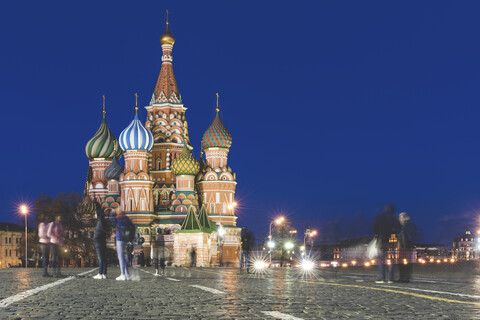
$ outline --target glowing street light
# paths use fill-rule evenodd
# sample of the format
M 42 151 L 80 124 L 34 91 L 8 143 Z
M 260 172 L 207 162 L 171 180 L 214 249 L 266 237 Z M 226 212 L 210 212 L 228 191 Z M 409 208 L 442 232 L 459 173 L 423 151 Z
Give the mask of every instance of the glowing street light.
M 275 242 L 271 240 L 270 239 L 267 243 L 267 246 L 271 249 L 273 249 L 275 246 Z
M 269 226 L 269 234 L 268 239 L 269 237 L 269 243 L 273 243 L 274 244 L 272 241 L 272 225 L 275 224 L 279 225 L 285 221 L 285 219 L 282 215 L 282 217 L 277 218 L 272 221 Z M 269 246 L 270 248 L 269 252 L 270 254 L 270 266 L 271 264 L 272 255 L 270 250 L 274 248 Z
M 290 250 L 294 248 L 294 243 L 290 241 L 289 241 L 285 243 L 285 249 Z
M 24 215 L 25 217 L 25 268 L 27 268 L 28 261 L 27 258 L 28 253 L 27 234 L 27 217 L 29 210 L 28 206 L 24 204 L 21 204 L 19 208 L 20 213 Z

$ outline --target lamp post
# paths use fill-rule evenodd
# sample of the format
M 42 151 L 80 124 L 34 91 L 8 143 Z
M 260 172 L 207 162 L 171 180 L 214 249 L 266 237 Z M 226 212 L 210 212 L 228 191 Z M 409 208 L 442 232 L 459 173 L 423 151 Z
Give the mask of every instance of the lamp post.
M 27 258 L 28 254 L 28 250 L 27 235 L 27 221 L 28 209 L 27 205 L 24 204 L 20 206 L 20 213 L 24 215 L 25 217 L 25 268 L 27 268 L 28 262 Z
M 305 230 L 304 237 L 304 247 L 306 252 L 306 241 L 307 237 L 313 238 L 313 237 L 317 235 L 317 231 L 315 230 L 311 231 L 310 228 L 306 228 Z M 310 239 L 311 243 L 310 245 L 312 246 L 313 239 Z
M 218 230 L 219 258 L 219 266 L 223 268 L 223 247 L 224 237 L 226 232 L 222 225 L 221 221 L 222 217 L 222 213 L 220 210 L 219 226 Z M 234 213 L 233 211 L 235 207 L 238 204 L 235 202 L 230 203 L 232 204 L 228 204 L 227 208 L 232 211 L 232 215 Z
M 272 225 L 275 224 L 281 224 L 285 219 L 284 217 L 280 217 L 270 222 L 269 229 L 269 234 L 268 238 L 269 238 L 268 246 L 270 250 L 269 249 L 270 261 L 270 267 L 271 265 L 272 258 L 272 254 L 271 252 L 275 245 L 273 241 L 272 240 Z

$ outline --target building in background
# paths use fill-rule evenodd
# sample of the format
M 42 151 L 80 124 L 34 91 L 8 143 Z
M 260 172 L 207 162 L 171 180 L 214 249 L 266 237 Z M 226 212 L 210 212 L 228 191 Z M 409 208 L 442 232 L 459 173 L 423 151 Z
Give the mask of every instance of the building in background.
M 23 264 L 24 262 L 23 258 L 25 254 L 25 227 L 11 223 L 0 223 L 0 268 L 4 268 L 18 266 Z M 29 228 L 28 230 L 29 234 L 33 231 Z M 29 255 L 30 258 L 30 252 Z
M 417 261 L 421 262 L 424 261 L 429 262 L 433 262 L 439 260 L 451 259 L 451 253 L 447 246 L 443 245 L 435 244 L 416 244 L 415 247 L 416 251 L 416 255 Z
M 82 209 L 91 210 L 92 206 L 88 202 L 95 199 L 101 202 L 104 208 L 115 208 L 120 206 L 136 226 L 145 240 L 144 247 L 145 255 L 149 257 L 151 234 L 160 234 L 163 238 L 162 243 L 171 254 L 168 261 L 177 265 L 188 265 L 187 251 L 196 248 L 202 266 L 218 265 L 222 256 L 224 265 L 239 265 L 240 228 L 236 228 L 235 201 L 236 175 L 227 164 L 232 138 L 220 118 L 220 111 L 217 94 L 216 116 L 205 132 L 201 143 L 202 149 L 198 162 L 192 154 L 185 107 L 174 75 L 172 53 L 175 39 L 169 30 L 169 24 L 167 18 L 166 30 L 160 38 L 163 53 L 161 70 L 149 105 L 145 107 L 146 111 L 146 121 L 142 124 L 140 108 L 136 105 L 133 121 L 121 132 L 118 141 L 108 127 L 106 121 L 105 102 L 104 104 L 102 122 L 98 130 L 86 145 L 86 154 L 89 160 L 89 171 Z M 118 161 L 124 155 L 124 168 Z M 206 213 L 199 215 L 202 208 Z
M 466 230 L 465 234 L 458 237 L 454 239 L 452 247 L 452 254 L 454 259 L 459 260 L 464 260 L 466 261 L 475 259 L 477 256 L 476 241 L 476 237 L 472 234 L 471 234 L 470 230 Z

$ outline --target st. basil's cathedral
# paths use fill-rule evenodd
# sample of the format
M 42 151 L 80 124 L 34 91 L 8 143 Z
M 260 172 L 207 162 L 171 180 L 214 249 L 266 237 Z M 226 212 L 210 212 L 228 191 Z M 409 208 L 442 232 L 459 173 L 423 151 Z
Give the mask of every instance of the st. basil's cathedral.
M 120 207 L 136 226 L 145 241 L 143 245 L 145 255 L 149 256 L 152 236 L 159 234 L 166 251 L 167 261 L 179 266 L 190 264 L 190 251 L 196 250 L 196 266 L 218 266 L 221 260 L 225 265 L 239 265 L 240 229 L 236 227 L 235 200 L 236 177 L 227 163 L 232 138 L 219 117 L 218 94 L 216 116 L 204 134 L 201 143 L 202 149 L 199 162 L 192 156 L 186 113 L 174 75 L 172 53 L 175 39 L 169 30 L 169 23 L 167 18 L 166 29 L 160 39 L 163 54 L 160 73 L 149 105 L 145 107 L 147 115 L 145 124 L 139 119 L 139 108 L 135 105 L 135 115 L 131 123 L 122 131 L 117 140 L 108 127 L 104 102 L 103 117 L 99 129 L 86 145 L 85 151 L 90 163 L 83 198 L 78 210 L 85 214 L 94 213 L 93 199 L 99 201 L 105 209 Z M 124 168 L 118 161 L 124 156 Z

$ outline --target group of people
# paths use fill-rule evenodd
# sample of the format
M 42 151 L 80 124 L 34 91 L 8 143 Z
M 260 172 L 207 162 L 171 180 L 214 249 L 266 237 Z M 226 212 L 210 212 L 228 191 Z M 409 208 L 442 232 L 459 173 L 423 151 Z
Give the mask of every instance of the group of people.
M 373 228 L 378 248 L 378 276 L 377 283 L 394 283 L 393 266 L 395 257 L 389 257 L 387 253 L 392 252 L 392 244 L 390 241 L 392 234 L 396 235 L 398 250 L 399 254 L 398 258 L 399 274 L 399 279 L 395 281 L 406 283 L 410 281 L 412 272 L 412 258 L 414 243 L 417 239 L 419 234 L 417 227 L 406 212 L 400 213 L 398 217 L 395 214 L 395 207 L 390 203 L 385 205 L 382 213 L 376 217 Z
M 62 277 L 60 270 L 60 246 L 64 244 L 65 236 L 63 225 L 61 222 L 61 216 L 57 216 L 54 221 L 49 221 L 48 217 L 40 217 L 41 222 L 39 223 L 38 230 L 40 247 L 42 254 L 42 276 L 47 277 L 53 276 L 54 277 Z M 52 276 L 48 272 L 48 268 L 50 264 L 53 270 Z

